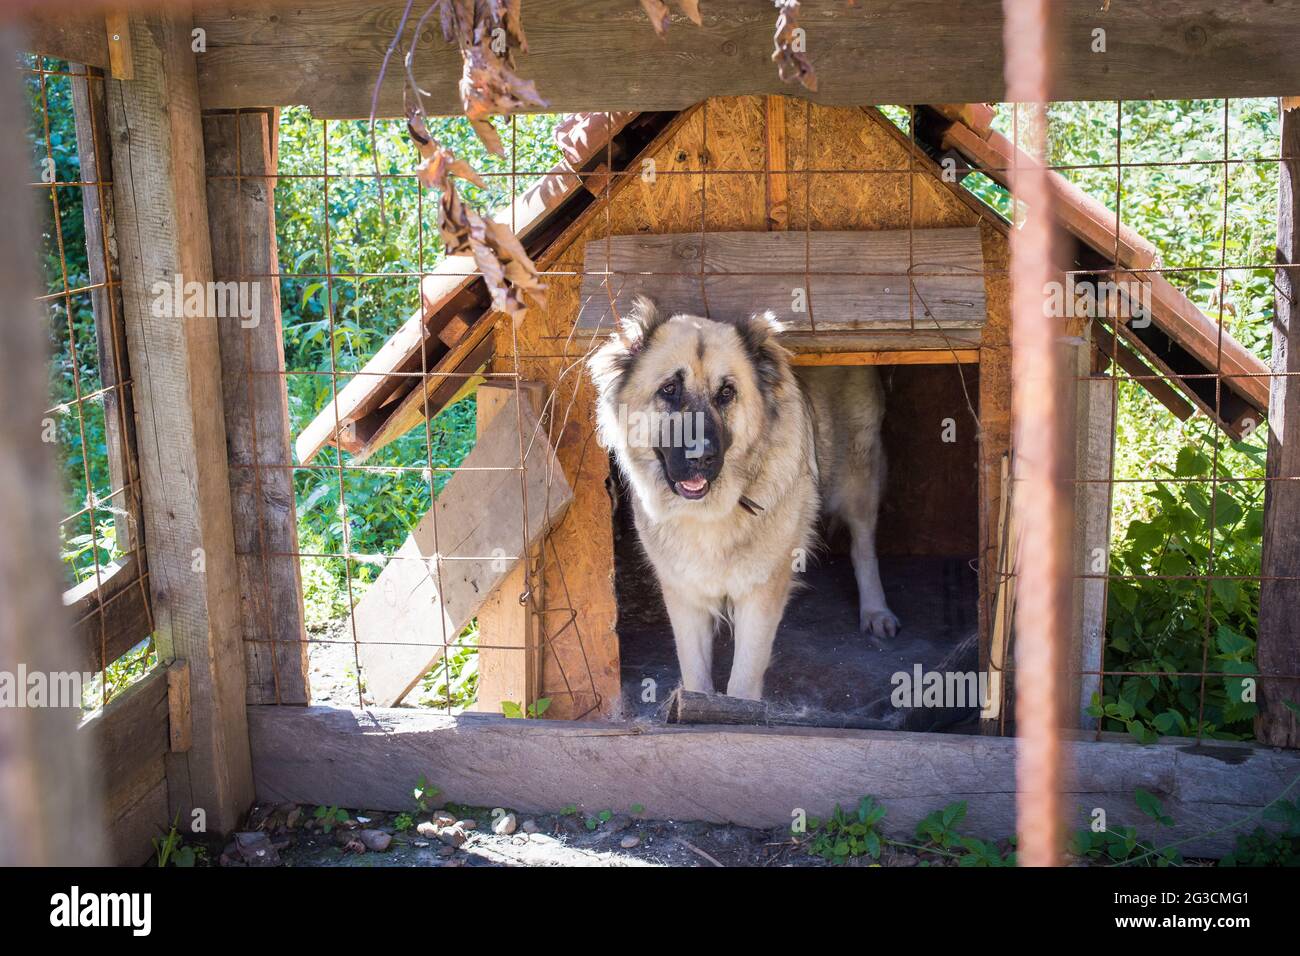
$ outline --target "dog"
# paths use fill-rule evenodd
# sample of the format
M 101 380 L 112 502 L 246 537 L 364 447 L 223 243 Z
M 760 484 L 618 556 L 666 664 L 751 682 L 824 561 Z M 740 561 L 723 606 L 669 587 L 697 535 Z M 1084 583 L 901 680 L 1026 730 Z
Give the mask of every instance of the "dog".
M 735 647 L 727 695 L 760 700 L 774 639 L 794 582 L 794 571 L 816 544 L 819 512 L 849 528 L 859 596 L 860 630 L 878 637 L 893 637 L 900 624 L 885 602 L 875 547 L 875 531 L 886 469 L 880 431 L 884 413 L 883 388 L 873 367 L 795 369 L 778 336 L 783 329 L 770 313 L 727 321 L 660 312 L 651 300 L 640 296 L 615 333 L 589 357 L 588 367 L 597 391 L 597 424 L 602 445 L 611 450 L 629 485 L 638 537 L 658 580 L 672 626 L 684 689 L 711 693 L 714 622 L 731 620 Z

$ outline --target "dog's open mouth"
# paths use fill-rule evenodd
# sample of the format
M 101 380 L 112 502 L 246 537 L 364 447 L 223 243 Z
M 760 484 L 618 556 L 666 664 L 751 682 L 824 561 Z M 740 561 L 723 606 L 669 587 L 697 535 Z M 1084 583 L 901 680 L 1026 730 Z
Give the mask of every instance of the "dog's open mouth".
M 675 482 L 675 487 L 678 493 L 683 497 L 694 500 L 702 498 L 707 494 L 709 487 L 709 481 L 703 477 L 696 477 Z

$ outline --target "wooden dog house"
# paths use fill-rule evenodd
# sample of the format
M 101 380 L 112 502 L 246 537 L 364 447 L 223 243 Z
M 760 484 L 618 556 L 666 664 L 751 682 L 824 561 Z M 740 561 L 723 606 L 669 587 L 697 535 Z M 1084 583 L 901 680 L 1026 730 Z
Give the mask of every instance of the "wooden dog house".
M 983 106 L 918 107 L 916 141 L 876 109 L 822 107 L 780 97 L 715 98 L 679 113 L 576 116 L 563 132 L 567 160 L 507 211 L 548 280 L 547 302 L 515 327 L 492 313 L 464 264 L 450 260 L 424 283 L 424 305 L 354 381 L 297 439 L 304 463 L 329 441 L 364 459 L 459 395 L 459 380 L 431 378 L 427 389 L 390 373 L 419 367 L 421 340 L 447 345 L 436 371 L 513 373 L 539 385 L 547 437 L 559 460 L 567 508 L 534 555 L 528 584 L 518 570 L 502 589 L 537 599 L 535 611 L 480 618 L 480 640 L 514 659 L 515 678 L 503 684 L 550 701 L 548 717 L 626 716 L 637 711 L 634 689 L 646 675 L 672 680 L 671 659 L 642 673 L 622 658 L 620 637 L 633 629 L 672 656 L 650 569 L 639 567 L 616 588 L 616 543 L 608 458 L 593 436 L 594 392 L 580 365 L 638 291 L 650 294 L 666 309 L 725 315 L 770 308 L 787 324 L 784 341 L 800 365 L 871 364 L 890 367 L 887 442 L 891 465 L 879 537 L 889 592 L 892 556 L 916 559 L 897 565 L 922 643 L 903 642 L 884 674 L 910 659 L 936 666 L 967 633 L 978 638 L 979 668 L 1007 651 L 995 620 L 1001 551 L 1004 459 L 1009 453 L 1007 221 L 960 183 L 975 167 L 1002 181 L 1017 158 Z M 1108 475 L 1113 395 L 1105 370 L 1112 358 L 1183 419 L 1198 406 L 1233 435 L 1262 418 L 1267 404 L 1264 364 L 1225 334 L 1222 363 L 1247 377 L 1228 379 L 1218 400 L 1196 376 L 1214 367 L 1219 329 L 1157 273 L 1149 321 L 1118 322 L 1118 340 L 1098 321 L 1076 322 L 1079 459 L 1095 478 Z M 1063 224 L 1076 241 L 1070 275 L 1081 286 L 1118 250 L 1121 270 L 1142 270 L 1155 261 L 1152 245 L 1115 222 L 1102 205 L 1056 175 Z M 1080 581 L 1076 603 L 1077 671 L 1099 665 L 1105 582 Z M 1107 488 L 1080 484 L 1080 555 L 1109 544 Z M 881 674 L 849 670 L 849 692 L 879 693 Z M 494 713 L 501 704 L 490 683 L 480 690 L 479 708 Z M 397 684 L 410 685 L 428 656 L 418 654 Z M 1080 682 L 1070 709 L 1077 714 L 1091 694 Z M 810 632 L 830 625 L 823 612 L 806 614 Z M 384 683 L 374 686 L 380 702 L 397 702 Z M 390 615 L 373 628 L 386 640 L 394 621 Z M 952 601 L 940 623 L 926 609 Z M 961 160 L 961 176 L 944 172 L 954 155 Z M 636 603 L 620 624 L 620 598 Z

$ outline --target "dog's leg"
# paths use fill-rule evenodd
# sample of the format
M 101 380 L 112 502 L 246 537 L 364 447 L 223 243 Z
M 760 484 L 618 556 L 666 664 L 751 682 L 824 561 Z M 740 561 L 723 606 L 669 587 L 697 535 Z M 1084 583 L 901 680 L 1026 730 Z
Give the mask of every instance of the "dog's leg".
M 712 662 L 714 618 L 711 612 L 697 603 L 686 600 L 669 588 L 663 588 L 663 594 L 673 631 L 684 690 L 713 693 Z
M 734 656 L 727 689 L 727 696 L 757 700 L 762 698 L 764 677 L 770 661 L 772 647 L 789 592 L 789 573 L 783 573 L 767 585 L 734 601 Z
M 884 460 L 883 451 L 877 438 L 869 458 L 870 470 L 863 507 L 846 516 L 850 529 L 852 541 L 851 553 L 859 592 L 860 631 L 879 637 L 894 637 L 899 628 L 899 619 L 888 609 L 881 581 L 875 540 L 878 515 L 884 479 Z

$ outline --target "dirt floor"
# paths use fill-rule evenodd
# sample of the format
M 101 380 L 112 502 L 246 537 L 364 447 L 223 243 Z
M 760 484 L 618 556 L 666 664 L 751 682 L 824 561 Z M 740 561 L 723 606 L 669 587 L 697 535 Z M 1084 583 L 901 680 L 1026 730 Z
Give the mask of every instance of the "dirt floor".
M 808 837 L 794 838 L 787 828 L 764 830 L 696 822 L 649 820 L 623 814 L 587 817 L 577 812 L 511 817 L 500 833 L 493 833 L 493 809 L 459 807 L 415 815 L 408 821 L 393 813 L 342 810 L 327 831 L 315 808 L 286 805 L 255 807 L 244 832 L 237 835 L 214 862 L 224 866 L 460 867 L 471 866 L 744 866 L 751 867 L 826 866 L 831 864 L 808 851 Z M 849 859 L 845 866 L 945 865 L 941 857 L 886 846 L 877 861 L 865 856 Z

